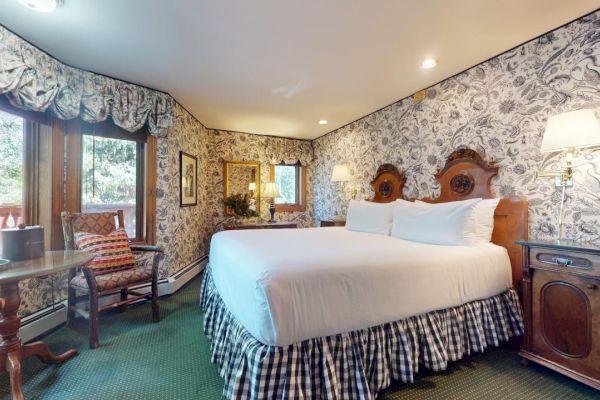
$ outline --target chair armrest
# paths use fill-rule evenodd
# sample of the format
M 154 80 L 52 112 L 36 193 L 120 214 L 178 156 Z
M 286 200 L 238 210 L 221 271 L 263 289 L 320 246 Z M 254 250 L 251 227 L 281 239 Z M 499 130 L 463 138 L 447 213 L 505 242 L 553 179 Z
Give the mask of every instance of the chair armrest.
M 164 251 L 162 247 L 162 246 L 153 245 L 137 244 L 129 244 L 130 248 L 132 251 L 136 251 L 157 252 L 162 252 Z

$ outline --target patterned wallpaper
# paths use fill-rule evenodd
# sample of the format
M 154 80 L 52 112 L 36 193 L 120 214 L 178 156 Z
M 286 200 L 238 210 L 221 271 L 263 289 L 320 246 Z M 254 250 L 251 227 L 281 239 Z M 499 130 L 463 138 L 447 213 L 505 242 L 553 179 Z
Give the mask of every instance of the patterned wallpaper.
M 157 146 L 157 161 L 158 165 L 157 184 L 157 244 L 164 246 L 165 250 L 165 255 L 160 265 L 160 277 L 164 278 L 173 274 L 201 256 L 208 253 L 209 242 L 212 231 L 212 221 L 207 211 L 208 198 L 210 193 L 206 190 L 207 180 L 207 169 L 210 162 L 208 152 L 209 131 L 176 102 L 174 113 L 175 120 L 173 126 L 167 131 L 159 135 Z M 197 206 L 180 207 L 179 202 L 180 191 L 179 184 L 179 154 L 181 150 L 198 158 L 198 202 Z
M 315 162 L 313 168 L 315 191 L 315 215 L 318 220 L 333 215 L 348 201 L 349 192 L 340 193 L 330 181 L 331 168 L 337 163 L 347 163 L 355 176 L 359 199 L 373 196 L 369 183 L 380 164 L 390 162 L 402 169 L 408 177 L 404 195 L 422 197 L 437 194 L 438 188 L 433 175 L 437 168 L 444 165 L 446 157 L 457 147 L 470 147 L 497 161 L 500 167 L 499 176 L 493 180 L 493 188 L 499 196 L 515 191 L 528 197 L 530 208 L 530 235 L 539 238 L 554 238 L 557 234 L 557 218 L 560 194 L 550 178 L 536 178 L 536 172 L 542 168 L 549 168 L 561 161 L 561 154 L 541 154 L 539 150 L 547 117 L 577 108 L 600 108 L 600 15 L 599 11 L 490 60 L 428 89 L 427 97 L 417 104 L 410 98 L 404 99 L 314 141 Z M 567 190 L 565 237 L 581 240 L 600 240 L 600 149 L 578 151 L 576 162 L 582 163 L 576 172 L 574 187 Z
M 287 212 L 276 213 L 276 219 L 282 221 L 294 221 L 301 227 L 314 226 L 313 201 L 313 183 L 312 164 L 309 164 L 312 159 L 312 143 L 307 141 L 279 138 L 218 130 L 210 130 L 209 152 L 211 160 L 208 164 L 208 193 L 208 211 L 213 220 L 213 227 L 215 231 L 222 230 L 224 225 L 240 222 L 238 217 L 224 215 L 223 199 L 224 185 L 223 166 L 224 160 L 251 161 L 258 161 L 261 165 L 261 183 L 269 181 L 269 163 L 284 160 L 290 163 L 296 163 L 298 159 L 303 160 L 303 165 L 307 163 L 307 206 L 305 212 Z M 261 199 L 260 211 L 262 219 L 269 220 L 268 202 Z M 246 221 L 256 221 L 251 218 Z

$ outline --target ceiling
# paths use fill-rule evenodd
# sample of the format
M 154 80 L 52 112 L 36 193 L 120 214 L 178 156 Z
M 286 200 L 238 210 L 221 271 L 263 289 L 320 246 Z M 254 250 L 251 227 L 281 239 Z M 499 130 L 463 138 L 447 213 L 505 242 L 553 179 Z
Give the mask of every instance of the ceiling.
M 67 64 L 168 92 L 206 126 L 212 128 L 307 139 L 315 138 L 561 25 L 600 7 L 600 0 L 418 0 L 327 0 L 284 1 L 280 0 L 107 0 L 97 1 L 63 0 L 63 5 L 52 14 L 37 13 L 20 6 L 16 0 L 1 0 L 0 5 L 0 23 Z M 436 57 L 439 66 L 428 70 L 421 69 L 420 64 L 425 57 Z M 329 125 L 318 125 L 320 119 L 328 119 Z

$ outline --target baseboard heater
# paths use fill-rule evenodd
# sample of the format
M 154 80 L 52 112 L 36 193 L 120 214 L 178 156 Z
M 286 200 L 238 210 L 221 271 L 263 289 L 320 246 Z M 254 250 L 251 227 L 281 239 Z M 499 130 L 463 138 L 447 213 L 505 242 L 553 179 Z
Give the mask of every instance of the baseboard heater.
M 65 300 L 38 311 L 22 319 L 19 335 L 24 342 L 28 342 L 48 332 L 66 322 L 67 310 L 67 301 Z M 203 270 L 208 262 L 208 256 L 204 255 L 186 266 L 169 277 L 159 280 L 158 285 L 158 290 L 159 296 L 164 296 L 173 294 Z M 150 292 L 150 284 L 145 284 L 131 288 L 143 292 Z M 119 295 L 116 295 L 104 298 L 100 300 L 100 305 L 117 300 Z

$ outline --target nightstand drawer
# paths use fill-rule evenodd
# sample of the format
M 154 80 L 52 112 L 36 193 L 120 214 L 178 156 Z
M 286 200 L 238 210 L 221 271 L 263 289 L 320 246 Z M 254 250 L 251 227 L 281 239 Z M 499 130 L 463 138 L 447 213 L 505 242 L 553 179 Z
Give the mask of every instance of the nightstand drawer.
M 593 254 L 584 253 L 575 251 L 548 249 L 550 248 L 531 247 L 529 254 L 529 263 L 531 267 L 555 271 L 570 271 L 574 273 L 586 275 L 597 275 L 600 271 L 600 256 Z

